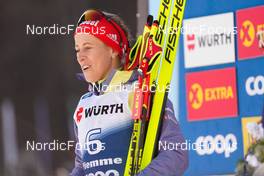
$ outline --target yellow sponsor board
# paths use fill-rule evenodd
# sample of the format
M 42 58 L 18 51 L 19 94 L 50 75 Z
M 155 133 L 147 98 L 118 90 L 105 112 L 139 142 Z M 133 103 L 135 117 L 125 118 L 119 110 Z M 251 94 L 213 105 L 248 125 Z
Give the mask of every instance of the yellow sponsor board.
M 253 142 L 254 144 L 254 139 L 252 138 L 248 132 L 247 128 L 247 124 L 250 123 L 255 122 L 257 123 L 261 121 L 261 117 L 259 116 L 255 116 L 253 117 L 248 117 L 242 118 L 242 126 L 243 140 L 244 156 L 247 152 L 249 147 Z

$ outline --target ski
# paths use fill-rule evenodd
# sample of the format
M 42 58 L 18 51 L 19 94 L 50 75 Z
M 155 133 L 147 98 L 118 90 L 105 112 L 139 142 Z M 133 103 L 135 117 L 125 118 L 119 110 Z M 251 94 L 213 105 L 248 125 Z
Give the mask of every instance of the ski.
M 131 52 L 134 58 L 131 59 L 133 64 L 130 68 L 135 68 L 139 65 L 139 70 L 141 74 L 139 77 L 139 86 L 136 90 L 134 96 L 133 112 L 132 115 L 134 119 L 134 123 L 132 135 L 130 143 L 124 175 L 127 176 L 133 176 L 146 167 L 151 161 L 157 151 L 157 144 L 159 136 L 159 131 L 161 124 L 161 119 L 165 107 L 168 94 L 168 89 L 170 84 L 176 53 L 177 46 L 180 34 L 180 30 L 182 21 L 185 4 L 185 0 L 175 0 L 175 3 L 171 0 L 161 0 L 158 16 L 158 21 L 154 21 L 152 27 L 149 18 L 147 24 L 145 25 L 143 35 L 139 37 L 137 44 L 132 48 Z M 152 90 L 158 87 L 166 87 L 166 90 L 156 92 Z M 161 47 L 166 49 L 162 51 L 162 56 L 159 50 Z M 143 84 L 148 90 L 142 90 Z M 173 13 L 170 15 L 171 8 Z
M 141 62 L 139 69 L 140 74 L 139 81 L 139 90 L 142 91 L 142 95 L 141 99 L 142 103 L 142 107 L 140 110 L 140 116 L 138 120 L 139 122 L 139 132 L 138 141 L 135 154 L 134 171 L 134 173 L 138 173 L 140 170 L 141 163 L 143 152 L 145 140 L 146 132 L 148 125 L 149 116 L 151 107 L 152 98 L 154 94 L 151 93 L 151 85 L 152 87 L 151 79 L 151 75 L 155 75 L 157 71 L 159 61 L 162 50 L 160 45 L 159 45 L 155 42 L 154 37 L 158 31 L 158 21 L 154 21 L 151 27 L 151 29 L 149 37 L 147 41 L 147 48 L 145 52 L 144 57 Z M 136 98 L 135 101 L 133 102 L 136 102 Z M 137 98 L 137 96 L 134 97 Z
M 159 18 L 160 25 L 162 25 L 161 20 L 163 18 L 168 21 L 170 18 L 169 27 L 169 31 L 166 30 L 165 32 L 169 32 L 166 36 L 165 46 L 163 47 L 161 63 L 157 77 L 157 86 L 163 90 L 156 91 L 154 96 L 153 103 L 151 110 L 150 118 L 146 137 L 144 147 L 140 170 L 143 170 L 151 161 L 154 158 L 157 151 L 159 135 L 160 131 L 162 116 L 163 118 L 166 103 L 168 95 L 169 88 L 172 76 L 176 54 L 177 47 L 180 36 L 180 34 L 186 0 L 174 0 L 172 11 L 172 15 L 160 15 Z M 159 14 L 162 13 L 167 6 L 162 6 L 160 10 Z M 169 1 L 165 1 L 166 3 L 171 2 Z M 167 88 L 164 90 L 165 86 Z
M 133 129 L 127 158 L 125 170 L 124 175 L 127 176 L 131 176 L 137 173 L 138 154 L 137 154 L 139 149 L 138 149 L 141 133 L 142 126 L 141 115 L 143 99 L 143 93 L 142 89 L 143 83 L 144 80 L 143 75 L 139 75 L 139 81 L 138 79 L 139 85 L 136 89 L 134 95 L 134 99 L 132 111 L 132 117 L 134 120 Z M 133 69 L 137 67 L 140 67 L 143 56 L 145 54 L 148 36 L 149 36 L 153 19 L 153 17 L 152 16 L 148 16 L 147 22 L 145 26 L 144 27 L 143 34 L 138 37 L 138 40 L 136 44 L 132 49 L 130 54 L 130 58 L 131 64 L 127 68 L 131 68 Z M 143 125 L 144 127 L 144 122 Z
M 139 172 L 140 168 L 141 162 L 144 146 L 146 131 L 148 124 L 151 102 L 153 95 L 150 90 L 151 84 L 151 75 L 157 72 L 159 64 L 160 56 L 162 52 L 161 46 L 155 42 L 154 37 L 158 31 L 159 26 L 158 25 L 158 21 L 154 21 L 150 29 L 149 35 L 145 43 L 146 43 L 144 47 L 147 49 L 144 51 L 143 57 L 139 65 L 138 72 L 140 73 L 138 79 L 138 86 L 135 91 L 134 96 L 134 102 L 132 112 L 132 118 L 134 119 L 134 123 L 132 136 L 130 144 L 126 166 L 125 175 L 133 175 Z M 148 19 L 148 25 L 151 25 L 152 21 L 151 23 Z

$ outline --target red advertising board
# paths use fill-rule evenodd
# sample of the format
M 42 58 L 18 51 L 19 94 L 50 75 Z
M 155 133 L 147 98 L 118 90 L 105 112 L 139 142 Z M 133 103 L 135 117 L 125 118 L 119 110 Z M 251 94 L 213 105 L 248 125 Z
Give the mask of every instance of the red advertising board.
M 264 6 L 259 6 L 257 7 L 239 10 L 236 13 L 237 29 L 238 35 L 237 35 L 238 57 L 240 59 L 247 59 L 262 56 L 264 56 Z
M 188 121 L 205 120 L 220 118 L 235 117 L 238 115 L 237 108 L 237 101 L 236 78 L 236 72 L 235 68 L 227 68 L 223 69 L 213 70 L 199 72 L 189 73 L 186 74 L 186 93 L 187 111 L 187 115 Z

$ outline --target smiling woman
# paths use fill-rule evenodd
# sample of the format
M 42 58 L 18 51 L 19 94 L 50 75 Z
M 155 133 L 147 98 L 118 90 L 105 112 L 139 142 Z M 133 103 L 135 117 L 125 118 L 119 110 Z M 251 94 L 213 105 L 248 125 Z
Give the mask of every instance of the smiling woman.
M 104 79 L 111 69 L 110 68 L 116 69 L 121 68 L 121 63 L 127 61 L 129 49 L 129 42 L 130 34 L 126 27 L 122 21 L 119 17 L 113 14 L 108 13 L 104 14 L 98 11 L 92 10 L 87 10 L 80 18 L 75 33 L 74 37 L 78 63 L 79 63 L 84 74 L 86 81 L 91 82 L 95 82 Z M 95 27 L 97 32 L 94 32 Z
M 84 77 L 89 86 L 89 92 L 83 95 L 80 100 L 73 117 L 75 129 L 76 138 L 79 145 L 86 146 L 85 148 L 75 148 L 76 155 L 75 166 L 71 174 L 73 176 L 96 175 L 111 175 L 118 176 L 124 174 L 130 141 L 132 135 L 133 123 L 131 109 L 133 102 L 135 89 L 133 89 L 138 82 L 139 74 L 137 70 L 127 71 L 129 59 L 128 55 L 130 51 L 129 39 L 129 33 L 120 18 L 115 15 L 95 10 L 87 10 L 80 18 L 74 35 L 76 56 Z M 173 112 L 172 104 L 168 99 L 165 111 L 161 133 L 160 140 L 165 146 L 161 148 L 155 159 L 144 169 L 137 176 L 145 176 L 149 175 L 154 176 L 164 175 L 177 176 L 182 175 L 186 169 L 188 164 L 188 152 L 183 149 L 166 150 L 169 144 L 180 144 L 185 142 Z M 102 29 L 103 33 L 91 31 L 94 28 Z M 111 87 L 118 87 L 118 85 L 123 85 L 124 89 L 111 89 Z M 108 164 L 100 164 L 99 161 L 103 161 Z M 104 87 L 110 87 L 106 92 Z
M 85 77 L 86 81 L 91 82 L 95 82 L 99 80 L 101 80 L 106 77 L 106 76 L 111 69 L 109 68 L 114 67 L 118 67 L 120 64 L 119 58 L 117 56 L 117 52 L 115 51 L 110 47 L 105 44 L 100 40 L 94 36 L 93 35 L 81 34 L 77 34 L 79 35 L 75 35 L 75 43 L 77 60 L 80 65 L 81 68 Z

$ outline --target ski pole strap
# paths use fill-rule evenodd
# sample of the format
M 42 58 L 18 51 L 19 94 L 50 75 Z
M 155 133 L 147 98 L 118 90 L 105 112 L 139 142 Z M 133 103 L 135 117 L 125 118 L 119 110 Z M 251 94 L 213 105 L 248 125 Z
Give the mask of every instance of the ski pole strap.
M 131 49 L 129 55 L 129 62 L 127 62 L 125 66 L 125 70 L 133 70 L 139 65 L 140 55 L 141 52 L 140 51 L 142 43 L 142 35 L 140 35 L 137 39 L 136 43 L 134 45 Z

